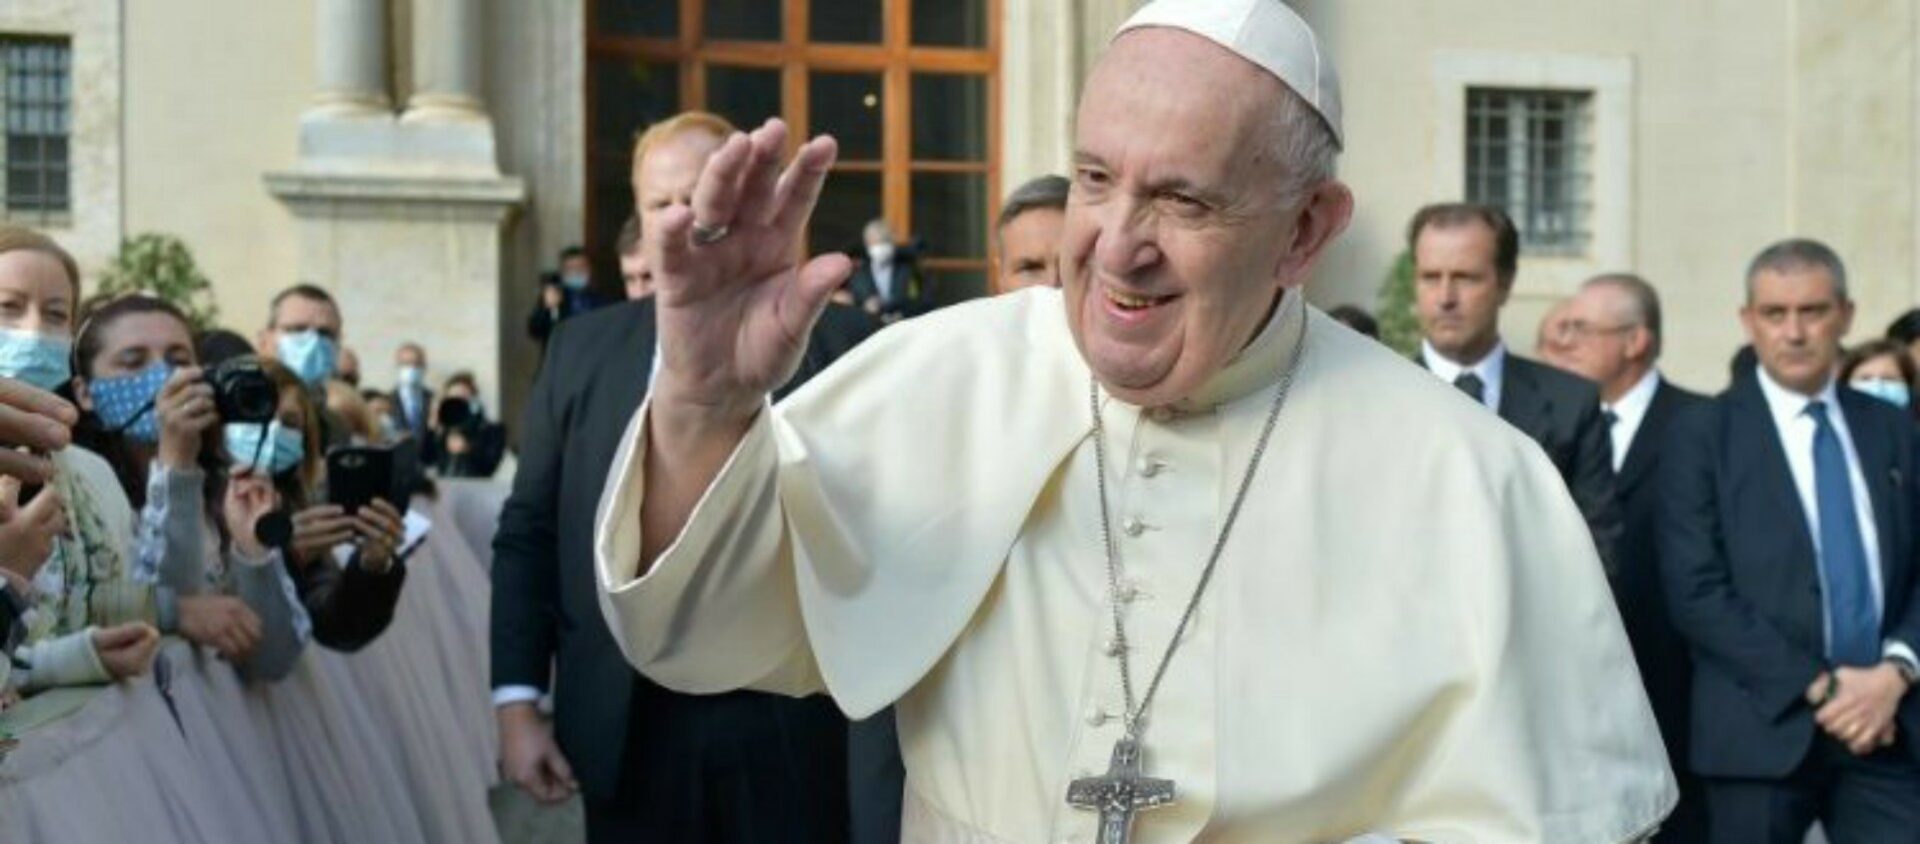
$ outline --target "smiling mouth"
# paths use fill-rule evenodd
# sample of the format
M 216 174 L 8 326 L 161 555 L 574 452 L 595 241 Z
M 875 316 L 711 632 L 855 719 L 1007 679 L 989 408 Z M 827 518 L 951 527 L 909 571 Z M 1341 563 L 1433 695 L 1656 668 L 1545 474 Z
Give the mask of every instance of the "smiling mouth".
M 1130 312 L 1141 311 L 1169 302 L 1175 297 L 1171 295 L 1161 296 L 1145 296 L 1126 293 L 1112 288 L 1103 286 L 1102 291 L 1107 301 L 1122 310 Z

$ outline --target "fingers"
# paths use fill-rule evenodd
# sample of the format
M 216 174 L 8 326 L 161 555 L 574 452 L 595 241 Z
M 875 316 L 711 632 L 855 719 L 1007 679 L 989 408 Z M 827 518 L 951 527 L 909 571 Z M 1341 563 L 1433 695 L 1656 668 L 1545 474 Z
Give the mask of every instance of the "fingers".
M 778 163 L 783 159 L 789 131 L 783 122 L 771 119 L 750 135 L 755 165 L 748 170 L 743 179 L 736 223 L 763 226 L 770 224 L 777 215 L 776 197 L 781 170 Z
M 71 428 L 78 420 L 78 411 L 69 403 L 53 394 L 16 380 L 0 377 L 0 445 L 9 449 L 22 446 L 44 452 L 56 451 L 67 446 L 71 439 Z
M 13 477 L 32 483 L 45 483 L 53 480 L 54 468 L 50 459 L 40 455 L 27 453 L 0 446 L 0 476 Z M 0 429 L 5 428 L 6 423 L 0 419 Z M 0 416 L 7 412 L 4 407 L 0 407 Z M 0 437 L 11 437 L 6 433 L 0 433 Z
M 845 255 L 834 253 L 816 257 L 806 263 L 797 274 L 796 282 L 785 291 L 780 305 L 779 316 L 787 336 L 804 342 L 814 323 L 825 309 L 833 294 L 846 281 L 852 270 L 852 263 Z
M 695 213 L 681 205 L 670 205 L 665 208 L 650 212 L 656 215 L 661 237 L 646 241 L 644 248 L 652 252 L 648 259 L 657 269 L 657 276 L 665 282 L 684 276 L 695 263 L 690 237 Z M 671 295 L 678 291 L 663 283 L 663 292 Z
M 811 215 L 831 167 L 837 156 L 837 142 L 830 136 L 819 136 L 803 145 L 780 179 L 775 194 L 776 215 L 771 222 L 774 227 L 791 232 L 795 238 Z
M 695 220 L 702 225 L 715 226 L 730 225 L 734 222 L 742 189 L 743 178 L 756 163 L 754 145 L 745 134 L 735 132 L 708 159 L 695 185 L 692 197 L 692 206 Z
M 139 642 L 144 636 L 143 625 L 135 624 L 124 624 L 96 629 L 93 635 L 93 642 L 97 650 L 102 651 L 119 650 Z
M 0 476 L 0 522 L 10 520 L 18 509 L 19 502 L 18 498 L 22 485 L 19 479 L 9 476 Z

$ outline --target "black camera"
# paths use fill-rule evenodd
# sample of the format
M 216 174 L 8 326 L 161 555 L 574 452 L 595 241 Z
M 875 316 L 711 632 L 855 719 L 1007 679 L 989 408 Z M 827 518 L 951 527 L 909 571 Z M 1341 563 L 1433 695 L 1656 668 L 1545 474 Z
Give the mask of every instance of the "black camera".
M 457 397 L 448 397 L 441 400 L 437 413 L 436 420 L 440 430 L 455 430 L 463 428 L 475 417 L 470 403 L 465 399 Z
M 226 360 L 208 369 L 204 375 L 204 380 L 213 390 L 216 409 L 223 422 L 268 423 L 277 416 L 279 401 L 278 389 L 258 360 L 250 357 L 239 357 Z

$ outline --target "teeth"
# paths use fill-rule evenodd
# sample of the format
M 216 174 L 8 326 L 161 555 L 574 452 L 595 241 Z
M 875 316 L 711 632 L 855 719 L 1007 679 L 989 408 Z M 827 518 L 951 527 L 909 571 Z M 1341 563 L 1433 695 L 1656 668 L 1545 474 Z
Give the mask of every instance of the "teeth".
M 1133 309 L 1144 308 L 1156 303 L 1156 298 L 1135 296 L 1107 288 L 1104 292 L 1109 299 L 1124 308 Z

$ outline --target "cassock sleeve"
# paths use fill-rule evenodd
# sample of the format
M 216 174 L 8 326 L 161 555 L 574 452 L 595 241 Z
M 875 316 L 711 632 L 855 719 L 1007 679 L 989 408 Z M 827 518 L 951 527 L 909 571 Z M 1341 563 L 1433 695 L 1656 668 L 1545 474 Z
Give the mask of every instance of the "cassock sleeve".
M 682 533 L 644 576 L 639 576 L 641 545 L 640 522 L 650 397 L 634 416 L 615 458 L 597 516 L 596 563 L 600 598 L 615 639 L 630 663 L 660 684 L 684 693 L 707 694 L 746 688 L 797 697 L 826 690 L 807 640 L 776 482 L 778 459 L 771 408 L 764 409 L 693 511 Z

